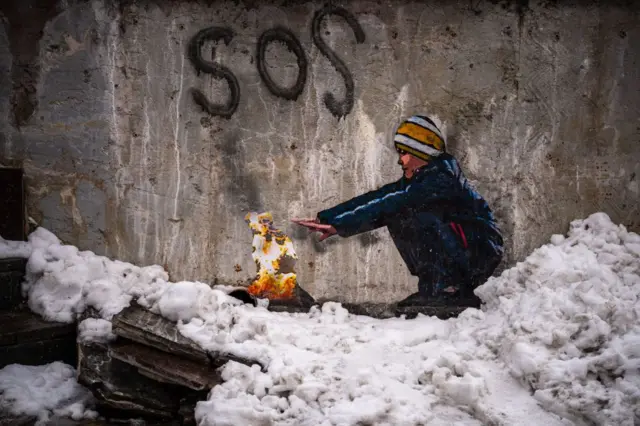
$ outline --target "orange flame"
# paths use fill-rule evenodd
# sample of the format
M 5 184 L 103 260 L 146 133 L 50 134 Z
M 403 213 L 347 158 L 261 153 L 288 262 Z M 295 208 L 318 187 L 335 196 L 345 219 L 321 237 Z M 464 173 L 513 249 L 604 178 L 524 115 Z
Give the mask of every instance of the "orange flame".
M 293 266 L 297 258 L 292 242 L 289 237 L 273 226 L 273 216 L 267 212 L 260 214 L 252 212 L 245 215 L 245 220 L 249 225 L 254 235 L 252 244 L 253 250 L 252 256 L 258 269 L 257 276 L 247 290 L 251 294 L 257 297 L 271 300 L 280 299 L 293 299 L 297 281 Z

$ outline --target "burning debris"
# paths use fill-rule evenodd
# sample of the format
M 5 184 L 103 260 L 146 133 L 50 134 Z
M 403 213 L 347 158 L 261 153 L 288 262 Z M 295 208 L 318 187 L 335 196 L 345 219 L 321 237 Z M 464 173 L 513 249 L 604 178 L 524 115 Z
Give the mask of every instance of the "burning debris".
M 272 214 L 268 212 L 260 213 L 252 212 L 245 215 L 245 220 L 253 232 L 252 255 L 258 271 L 256 277 L 247 289 L 248 294 L 256 298 L 269 299 L 269 310 L 305 311 L 315 303 L 314 298 L 299 286 L 294 268 L 296 262 L 298 258 L 290 238 L 274 226 Z
M 295 288 L 297 284 L 296 274 L 294 270 L 295 263 L 298 258 L 293 247 L 291 239 L 281 231 L 274 227 L 272 214 L 267 212 L 259 214 L 255 212 L 246 214 L 245 219 L 254 234 L 252 245 L 252 256 L 258 269 L 257 276 L 248 288 L 248 292 L 254 296 L 271 300 L 290 299 L 295 298 Z

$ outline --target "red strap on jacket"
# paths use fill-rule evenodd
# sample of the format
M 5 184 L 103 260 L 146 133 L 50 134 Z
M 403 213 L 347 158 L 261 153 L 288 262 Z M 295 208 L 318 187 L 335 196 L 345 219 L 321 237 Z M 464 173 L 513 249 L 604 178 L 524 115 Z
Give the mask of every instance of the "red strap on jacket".
M 453 222 L 451 222 L 450 225 L 455 233 L 462 239 L 464 249 L 468 248 L 468 243 L 466 237 L 462 228 L 461 225 Z

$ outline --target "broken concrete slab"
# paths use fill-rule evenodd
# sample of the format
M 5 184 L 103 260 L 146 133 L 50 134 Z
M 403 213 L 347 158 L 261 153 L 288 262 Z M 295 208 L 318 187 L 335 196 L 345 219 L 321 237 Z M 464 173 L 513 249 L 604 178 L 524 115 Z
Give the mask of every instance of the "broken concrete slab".
M 96 343 L 82 344 L 78 344 L 78 382 L 91 390 L 97 401 L 97 409 L 99 413 L 108 417 L 142 417 L 165 421 L 175 418 L 178 414 L 180 399 L 185 392 L 180 387 L 158 382 L 139 373 L 135 367 L 113 358 L 110 353 L 107 345 Z
M 161 382 L 183 386 L 195 390 L 202 390 L 209 389 L 218 384 L 222 383 L 219 373 L 207 363 L 202 363 L 185 359 L 150 347 L 123 340 L 109 345 L 109 353 L 112 358 L 121 361 L 137 368 L 140 373 L 148 377 Z
M 228 361 L 233 361 L 248 365 L 259 364 L 264 372 L 265 366 L 258 361 L 215 351 L 205 351 L 193 341 L 181 335 L 175 323 L 157 314 L 151 312 L 138 305 L 134 304 L 115 315 L 112 321 L 114 334 L 141 344 L 203 364 L 211 364 L 215 369 Z
M 180 334 L 175 323 L 157 314 L 151 312 L 136 304 L 133 304 L 112 318 L 113 333 L 124 338 L 155 348 L 159 350 L 202 363 L 209 363 L 209 355 L 194 342 Z

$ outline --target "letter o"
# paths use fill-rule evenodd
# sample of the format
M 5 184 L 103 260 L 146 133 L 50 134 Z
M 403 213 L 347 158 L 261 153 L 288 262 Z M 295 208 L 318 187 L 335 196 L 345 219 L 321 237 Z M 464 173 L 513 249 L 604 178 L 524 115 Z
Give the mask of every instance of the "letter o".
M 279 26 L 266 30 L 260 37 L 257 44 L 257 65 L 259 73 L 263 81 L 271 93 L 277 96 L 290 100 L 296 100 L 303 90 L 306 82 L 307 66 L 307 60 L 302 46 L 293 33 L 289 29 Z M 281 87 L 272 80 L 266 68 L 265 54 L 268 44 L 275 41 L 280 41 L 284 43 L 290 51 L 294 53 L 297 59 L 297 64 L 299 69 L 297 78 L 295 84 L 290 87 Z

